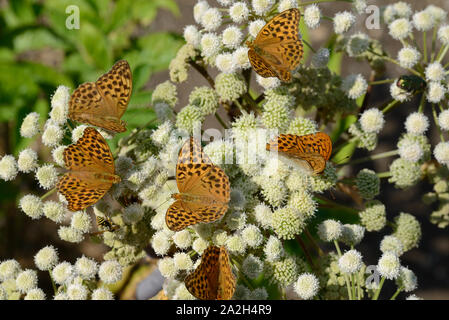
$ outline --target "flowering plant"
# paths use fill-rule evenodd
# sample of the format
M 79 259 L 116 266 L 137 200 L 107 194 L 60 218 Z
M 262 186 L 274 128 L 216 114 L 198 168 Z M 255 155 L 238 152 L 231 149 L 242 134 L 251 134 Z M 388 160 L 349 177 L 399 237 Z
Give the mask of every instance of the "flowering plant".
M 195 299 L 183 280 L 200 266 L 203 252 L 211 245 L 227 249 L 236 283 L 232 299 L 379 299 L 385 281 L 395 280 L 396 288 L 393 299 L 402 292 L 413 292 L 417 287 L 417 278 L 412 270 L 401 264 L 401 256 L 418 246 L 422 237 L 420 224 L 413 214 L 403 212 L 387 218 L 387 207 L 379 199 L 382 178 L 399 189 L 406 189 L 427 178 L 434 186 L 434 191 L 423 195 L 423 203 L 438 202 L 438 208 L 430 216 L 430 221 L 443 229 L 449 224 L 448 180 L 449 144 L 443 139 L 449 128 L 449 113 L 446 109 L 447 71 L 443 61 L 449 48 L 449 31 L 444 10 L 432 5 L 416 13 L 405 1 L 383 7 L 381 23 L 387 26 L 391 37 L 400 42 L 401 48 L 394 56 L 384 49 L 382 43 L 361 32 L 354 32 L 356 21 L 362 18 L 369 4 L 364 0 L 347 1 L 347 9 L 328 17 L 326 1 L 266 0 L 239 1 L 227 0 L 200 0 L 192 7 L 195 24 L 184 27 L 185 42 L 169 65 L 170 79 L 157 85 L 151 95 L 151 106 L 159 120 L 131 130 L 120 138 L 113 148 L 115 171 L 122 181 L 113 185 L 108 194 L 91 207 L 96 217 L 109 218 L 119 228 L 102 233 L 101 238 L 109 248 L 101 265 L 84 255 L 73 264 L 59 261 L 57 250 L 52 246 L 45 247 L 35 255 L 37 269 L 49 271 L 54 285 L 54 299 L 112 299 L 113 295 L 105 285 L 120 280 L 124 267 L 137 263 L 151 251 L 158 259 L 158 269 L 164 277 L 163 295 L 171 299 Z M 87 125 L 76 125 L 68 119 L 70 88 L 60 85 L 51 99 L 51 110 L 43 128 L 39 124 L 39 115 L 35 112 L 26 115 L 19 133 L 26 138 L 40 137 L 43 144 L 52 150 L 53 163 L 40 163 L 36 152 L 31 148 L 23 149 L 17 156 L 3 155 L 0 161 L 0 177 L 7 182 L 16 178 L 19 173 L 34 174 L 41 188 L 49 191 L 41 196 L 27 194 L 20 199 L 19 208 L 32 219 L 47 218 L 60 225 L 58 235 L 64 241 L 79 243 L 90 234 L 92 226 L 90 210 L 69 213 L 64 197 L 47 200 L 55 191 L 58 177 L 65 165 L 63 154 L 68 144 L 78 141 Z M 202 143 L 204 152 L 213 163 L 224 171 L 230 182 L 230 199 L 226 213 L 215 222 L 195 224 L 176 232 L 167 227 L 166 216 L 179 183 L 176 178 L 179 150 L 190 135 Z M 304 46 L 304 57 L 301 65 L 292 71 L 292 82 L 285 83 L 274 77 L 263 77 L 252 72 L 246 40 L 255 39 L 270 18 L 293 7 L 301 11 L 300 39 Z M 266 150 L 266 144 L 281 134 L 303 136 L 326 131 L 332 139 L 333 153 L 321 174 L 315 174 L 305 165 Z M 45 293 L 37 287 L 36 271 L 22 270 L 17 261 L 10 259 L 0 263 L 0 298 L 45 299 Z M 389 112 L 414 96 L 420 96 L 420 101 L 405 121 L 405 130 L 393 151 L 376 152 L 379 135 L 387 124 Z M 391 227 L 378 246 L 382 254 L 375 265 L 368 265 L 358 247 L 366 233 L 385 231 Z M 366 62 L 371 70 L 368 81 L 363 74 L 339 75 L 333 66 L 342 56 Z M 330 22 L 333 28 L 332 40 L 326 47 L 314 48 L 308 42 L 308 31 Z M 186 105 L 179 104 L 178 89 L 181 83 L 188 85 L 189 75 L 197 71 L 208 84 L 191 88 Z M 394 156 L 398 157 L 389 164 L 389 171 L 379 173 L 365 167 L 355 174 L 350 171 L 351 166 Z M 390 83 L 390 100 L 382 106 L 374 106 L 371 97 L 375 86 Z M 399 65 L 404 73 L 393 79 L 383 79 L 387 64 Z M 427 135 L 432 122 L 440 134 L 440 141 L 432 146 Z M 354 157 L 356 148 L 374 152 L 365 158 Z M 113 138 L 111 132 L 99 130 L 105 139 Z M 70 218 L 70 226 L 62 224 L 67 214 Z M 350 196 L 351 202 L 341 200 L 343 194 Z M 433 116 L 431 121 L 425 114 L 426 109 Z M 430 47 L 427 37 L 430 30 L 432 35 Z M 209 124 L 215 118 L 218 129 Z M 406 299 L 420 299 L 413 294 Z

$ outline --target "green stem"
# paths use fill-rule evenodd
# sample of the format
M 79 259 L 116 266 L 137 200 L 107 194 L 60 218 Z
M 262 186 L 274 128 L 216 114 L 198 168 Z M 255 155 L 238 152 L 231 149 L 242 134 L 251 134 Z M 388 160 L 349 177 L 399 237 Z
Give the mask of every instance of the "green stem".
M 382 277 L 378 288 L 374 296 L 373 296 L 372 300 L 378 300 L 378 298 L 380 294 L 380 292 L 385 281 L 385 279 L 386 278 Z
M 390 111 L 393 107 L 397 105 L 399 102 L 398 100 L 394 100 L 388 104 L 382 111 L 383 114 L 385 114 Z
M 438 117 L 436 113 L 435 106 L 436 105 L 432 104 L 432 111 L 434 119 L 435 124 L 437 127 L 440 137 L 441 141 L 443 142 L 445 141 L 443 133 L 441 129 L 438 121 Z
M 345 164 L 346 165 L 350 165 L 359 164 L 365 162 L 371 161 L 373 160 L 380 159 L 393 156 L 398 154 L 398 150 L 394 150 L 386 152 L 385 152 L 372 155 L 358 159 L 356 159 Z
M 309 43 L 304 39 L 301 40 L 310 48 L 313 53 L 316 53 L 316 50 L 312 47 L 310 43 Z
M 351 292 L 351 288 L 349 279 L 347 274 L 343 274 L 345 279 L 346 284 L 348 293 L 348 296 L 350 300 L 354 300 L 353 299 Z M 338 242 L 335 240 L 333 241 L 337 251 L 339 257 L 340 259 L 342 255 L 341 252 Z
M 390 57 L 385 55 L 381 55 L 372 50 L 368 49 L 368 51 L 377 56 L 383 59 L 400 66 L 400 63 L 394 59 Z M 420 73 L 417 71 L 413 69 L 409 68 L 404 68 L 406 69 L 410 72 L 418 76 L 420 76 Z
M 425 30 L 423 33 L 423 60 L 426 64 L 427 62 L 427 35 L 426 37 L 427 33 Z
M 426 95 L 424 94 L 423 93 L 421 99 L 420 104 L 418 110 L 418 112 L 422 113 L 426 104 L 425 101 L 425 99 Z
M 215 117 L 222 126 L 224 129 L 228 129 L 228 127 L 223 120 L 219 115 L 217 112 L 213 115 L 215 115 Z
M 355 275 L 354 272 L 351 276 L 352 291 L 352 295 L 354 300 L 356 299 L 356 291 L 355 286 L 356 278 L 355 280 Z
M 52 276 L 51 270 L 48 270 L 51 282 L 54 292 L 55 296 L 57 294 L 57 290 L 56 285 Z
M 325 255 L 324 251 L 320 248 L 318 244 L 310 233 L 306 227 L 304 230 L 306 236 L 316 249 L 320 257 L 324 256 Z
M 394 79 L 387 79 L 383 80 L 380 80 L 376 81 L 368 82 L 368 85 L 378 85 L 383 84 L 392 83 L 396 80 Z
M 403 289 L 402 285 L 401 287 L 399 287 L 390 299 L 391 300 L 395 300 L 395 299 L 399 293 L 403 290 Z
M 58 189 L 54 188 L 52 189 L 46 193 L 42 196 L 41 195 L 41 200 L 43 200 L 52 194 Z
M 437 57 L 437 61 L 441 63 L 441 62 L 444 58 L 446 54 L 449 49 L 449 45 L 446 45 L 440 49 L 440 52 L 438 56 Z
M 434 27 L 432 36 L 432 40 L 431 55 L 431 61 L 433 62 L 435 58 L 436 50 L 435 51 L 436 47 L 437 30 L 437 27 Z
M 339 208 L 343 210 L 347 211 L 353 214 L 358 214 L 359 211 L 353 208 L 337 203 L 320 195 L 316 194 L 315 197 L 316 198 L 326 202 L 321 206 L 326 206 L 326 205 L 333 208 Z
M 380 178 L 387 178 L 391 176 L 391 174 L 388 170 L 388 172 L 379 173 L 375 174 Z

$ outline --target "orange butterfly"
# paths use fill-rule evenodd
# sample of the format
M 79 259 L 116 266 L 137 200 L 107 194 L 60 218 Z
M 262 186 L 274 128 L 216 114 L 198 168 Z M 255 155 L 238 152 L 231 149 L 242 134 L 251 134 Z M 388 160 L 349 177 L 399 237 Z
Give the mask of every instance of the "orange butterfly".
M 272 141 L 266 144 L 266 150 L 273 150 L 281 152 L 294 159 L 299 160 L 298 162 L 301 166 L 311 170 L 315 174 L 319 174 L 323 172 L 332 152 L 332 143 L 330 138 L 326 133 L 318 132 L 317 133 L 300 136 L 289 134 L 282 134 L 278 136 L 276 141 Z
M 128 62 L 124 60 L 119 60 L 112 68 L 109 72 L 103 75 L 95 82 L 87 82 L 80 85 L 72 94 L 69 103 L 69 118 L 75 121 L 86 123 L 112 131 L 117 132 L 122 132 L 126 131 L 126 123 L 120 119 L 126 110 L 132 93 L 132 74 Z
M 230 300 L 234 294 L 236 285 L 236 280 L 232 272 L 227 250 L 223 247 L 209 246 L 202 254 L 200 265 L 190 274 L 184 279 L 185 285 L 189 292 L 197 298 L 203 300 Z
M 276 77 L 285 82 L 289 82 L 291 79 L 290 71 L 294 70 L 299 64 L 303 55 L 303 46 L 299 36 L 298 26 L 301 15 L 299 9 L 293 8 L 282 12 L 270 20 L 259 32 L 256 38 L 253 42 L 247 42 L 247 46 L 249 47 L 248 56 L 253 69 L 262 77 Z
M 68 202 L 68 206 L 69 210 L 74 211 L 82 210 L 95 203 L 102 198 L 114 183 L 120 182 L 120 177 L 115 174 L 115 170 L 113 157 L 108 145 L 105 140 L 98 131 L 91 127 L 87 127 L 84 131 L 83 135 L 76 143 L 69 146 L 65 149 L 63 153 L 65 165 L 70 171 L 66 172 L 60 179 L 57 185 L 58 191 L 63 194 Z
M 214 165 L 208 157 L 202 150 L 200 145 L 192 137 L 186 141 L 179 152 L 176 170 L 176 180 L 179 192 L 180 193 L 171 195 L 176 200 L 168 209 L 166 215 L 166 223 L 169 229 L 173 231 L 179 231 L 189 226 L 202 222 L 211 222 L 217 220 L 226 213 L 230 199 L 230 186 L 229 179 L 222 169 Z

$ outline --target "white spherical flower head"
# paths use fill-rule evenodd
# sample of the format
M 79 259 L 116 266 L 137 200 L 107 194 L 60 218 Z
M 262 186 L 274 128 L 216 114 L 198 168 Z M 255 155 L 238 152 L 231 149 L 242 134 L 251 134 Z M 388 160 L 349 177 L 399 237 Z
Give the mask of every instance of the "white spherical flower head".
M 298 8 L 298 4 L 296 0 L 281 0 L 278 5 L 278 11 L 281 12 L 285 11 L 286 10 L 294 8 Z
M 15 260 L 14 259 L 10 259 L 4 261 L 0 263 L 0 281 L 4 282 L 5 281 L 11 279 L 13 279 L 21 270 L 20 264 Z
M 44 131 L 42 135 L 42 141 L 44 145 L 51 147 L 53 147 L 59 144 L 62 139 L 64 135 L 64 131 L 57 124 L 53 123 L 52 120 L 48 120 L 52 122 L 49 122 L 46 123 Z
M 201 20 L 204 13 L 209 9 L 209 5 L 207 1 L 201 0 L 200 1 L 199 0 L 195 6 L 194 5 L 193 12 L 194 18 L 197 23 L 201 23 Z
M 50 117 L 55 123 L 59 125 L 63 125 L 67 121 L 69 108 L 68 107 L 70 96 L 70 92 L 68 87 L 60 85 L 56 90 L 51 100 L 51 106 Z
M 193 262 L 188 254 L 184 252 L 178 252 L 174 254 L 173 259 L 174 264 L 177 269 L 182 270 L 190 270 L 193 266 Z
M 32 137 L 39 132 L 39 114 L 35 112 L 32 112 L 27 115 L 24 119 L 21 126 L 20 131 L 21 136 L 25 138 L 30 138 Z
M 229 13 L 231 18 L 233 22 L 237 23 L 241 23 L 245 22 L 248 18 L 249 14 L 249 9 L 246 3 L 241 1 L 233 4 L 229 9 Z
M 242 230 L 241 235 L 243 240 L 246 244 L 247 246 L 252 247 L 257 247 L 261 244 L 263 240 L 263 236 L 259 228 L 254 225 L 249 224 Z
M 404 18 L 400 18 L 393 21 L 389 26 L 389 32 L 392 37 L 396 40 L 402 40 L 406 38 L 410 35 L 411 35 L 413 28 L 412 24 L 408 19 Z
M 424 153 L 422 149 L 420 144 L 417 142 L 409 141 L 406 143 L 404 143 L 398 148 L 400 157 L 404 159 L 412 162 L 416 162 L 420 160 L 422 157 Z
M 362 258 L 361 253 L 356 250 L 350 250 L 345 253 L 339 258 L 338 263 L 340 270 L 344 273 L 348 274 L 352 274 L 358 272 L 362 266 Z
M 79 140 L 78 139 L 82 137 L 84 133 L 84 129 L 85 129 L 89 126 L 85 125 L 80 125 L 76 127 L 75 127 L 72 132 L 72 142 L 75 143 Z
M 33 150 L 29 148 L 22 150 L 19 154 L 17 162 L 18 168 L 18 170 L 22 172 L 27 173 L 32 171 L 38 167 L 37 161 L 38 157 L 37 153 Z
M 173 237 L 173 241 L 176 245 L 177 247 L 182 249 L 186 249 L 191 246 L 192 242 L 192 238 L 191 233 L 187 230 L 186 229 L 175 233 Z
M 447 90 L 445 86 L 444 86 L 438 82 L 431 82 L 428 84 L 428 88 L 426 97 L 429 102 L 433 103 L 437 103 L 441 101 L 444 97 L 445 94 Z
M 89 231 L 91 227 L 91 219 L 89 215 L 82 211 L 79 211 L 74 213 L 71 219 L 71 227 L 81 232 L 81 233 L 85 233 Z
M 63 204 L 63 203 L 49 200 L 51 201 L 46 201 L 43 205 L 42 210 L 44 215 L 51 220 L 58 223 L 62 222 L 64 218 L 67 211 Z
M 414 112 L 408 116 L 405 122 L 405 127 L 408 133 L 410 133 L 416 135 L 420 135 L 424 134 L 427 130 L 429 126 L 429 122 L 427 117 L 423 114 L 419 112 Z
M 264 78 L 257 74 L 256 76 L 256 80 L 258 84 L 264 88 L 265 90 L 274 89 L 280 86 L 281 85 L 281 81 L 276 77 L 268 77 Z
M 18 274 L 16 278 L 16 286 L 18 290 L 22 293 L 26 293 L 30 290 L 36 288 L 38 280 L 36 271 L 30 269 L 26 269 Z
M 237 70 L 236 69 L 236 65 L 233 56 L 233 54 L 229 53 L 225 53 L 217 55 L 215 62 L 216 67 L 221 71 L 219 72 L 228 73 L 232 73 Z
M 429 13 L 431 16 L 435 27 L 438 23 L 439 24 L 445 20 L 447 16 L 447 11 L 439 7 L 432 5 L 430 5 L 426 7 L 425 11 Z
M 101 264 L 99 270 L 98 274 L 101 280 L 106 283 L 109 284 L 115 283 L 120 280 L 121 280 L 123 272 L 123 268 L 120 264 L 120 263 L 114 260 L 109 260 L 111 261 L 106 261 Z
M 211 57 L 215 55 L 219 52 L 221 43 L 219 38 L 216 34 L 212 33 L 207 33 L 202 36 L 200 44 L 202 53 L 205 57 Z
M 261 16 L 268 12 L 270 10 L 274 3 L 274 0 L 252 0 L 252 6 L 254 10 L 257 15 Z
M 133 224 L 138 222 L 143 218 L 144 214 L 145 213 L 143 207 L 139 204 L 137 202 L 126 207 L 123 211 L 122 217 L 124 222 L 127 224 Z
M 42 289 L 38 288 L 35 288 L 28 291 L 24 298 L 24 300 L 46 300 L 46 296 Z
M 76 283 L 72 283 L 67 287 L 67 291 L 66 292 L 68 296 L 69 300 L 87 300 L 88 291 L 87 287 L 81 284 Z
M 348 245 L 348 246 L 353 245 L 353 246 L 359 244 L 362 240 L 364 236 L 366 228 L 360 225 L 356 224 L 344 224 L 343 227 L 341 241 Z
M 265 26 L 266 22 L 265 21 L 261 19 L 258 19 L 251 22 L 248 27 L 249 31 L 249 34 L 254 38 L 256 38 L 261 29 Z
M 425 10 L 422 11 L 418 12 L 416 12 L 413 16 L 413 23 L 416 29 L 422 32 L 427 31 L 428 31 L 433 28 L 436 21 L 433 18 L 430 12 Z
M 153 235 L 151 242 L 153 248 L 156 254 L 161 255 L 163 255 L 168 252 L 169 249 L 171 245 L 170 238 L 165 231 L 162 230 L 157 232 Z
M 201 18 L 201 23 L 204 28 L 208 31 L 213 31 L 217 29 L 220 26 L 222 22 L 222 17 L 220 11 L 216 8 L 208 8 L 204 13 Z
M 449 25 L 442 25 L 438 30 L 438 38 L 444 46 L 445 45 L 449 45 Z
M 436 81 L 438 82 L 444 80 L 446 71 L 440 63 L 436 61 L 430 64 L 426 67 L 425 72 L 426 80 L 431 81 Z
M 323 68 L 327 67 L 329 61 L 330 53 L 329 49 L 325 48 L 320 48 L 312 57 L 311 65 L 315 68 Z
M 229 26 L 223 31 L 222 36 L 222 42 L 224 46 L 231 49 L 235 49 L 240 45 L 243 38 L 243 35 L 240 29 L 236 26 Z
M 404 102 L 411 99 L 412 95 L 412 94 L 398 87 L 396 83 L 397 81 L 396 79 L 390 86 L 390 93 L 393 98 L 394 99 L 401 102 Z
M 42 201 L 39 197 L 32 195 L 24 195 L 26 196 L 22 197 L 19 203 L 19 208 L 27 215 L 33 219 L 37 219 L 41 217 L 43 212 L 42 209 L 43 205 Z
M 351 13 L 347 11 L 343 11 L 345 12 L 339 12 L 335 15 L 334 20 L 334 30 L 336 34 L 342 34 L 346 32 L 351 28 L 355 21 L 355 16 Z
M 74 275 L 73 271 L 74 271 L 73 267 L 70 263 L 66 262 L 63 262 L 59 264 L 55 266 L 55 267 L 52 271 L 52 276 L 54 280 L 56 283 L 61 285 L 72 279 Z
M 353 2 L 353 6 L 358 14 L 360 14 L 360 15 L 365 13 L 365 10 L 367 6 L 366 0 L 354 0 Z
M 449 131 L 449 110 L 445 110 L 441 112 L 438 117 L 438 123 L 439 125 L 442 130 Z
M 198 48 L 200 44 L 201 36 L 201 35 L 196 26 L 192 25 L 189 25 L 184 28 L 184 32 L 183 34 L 184 38 L 187 43 L 192 45 L 193 47 Z
M 174 259 L 170 257 L 166 257 L 161 259 L 158 262 L 158 268 L 162 275 L 166 278 L 174 278 L 177 274 L 179 269 L 175 266 Z
M 11 155 L 6 155 L 1 158 L 0 163 L 0 178 L 6 181 L 9 181 L 14 179 L 17 175 L 18 171 L 17 164 L 15 158 Z
M 319 8 L 316 4 L 311 5 L 307 6 L 304 12 L 304 20 L 309 29 L 313 29 L 317 28 L 319 26 L 321 18 L 321 12 Z
M 34 256 L 34 261 L 36 265 L 39 270 L 46 271 L 52 269 L 58 262 L 58 255 L 57 251 L 54 247 L 50 245 L 43 248 Z
M 445 165 L 449 167 L 449 142 L 439 142 L 435 147 L 433 153 L 436 160 L 441 164 Z
M 329 219 L 324 221 L 318 225 L 318 235 L 322 241 L 330 242 L 333 241 L 338 240 L 338 239 L 342 234 L 342 226 L 340 222 L 335 220 Z
M 407 46 L 407 47 L 402 48 L 398 53 L 398 60 L 401 67 L 406 68 L 412 68 L 419 62 L 421 58 L 421 54 L 416 48 Z
M 60 238 L 62 240 L 73 243 L 78 243 L 82 241 L 84 237 L 82 232 L 74 228 L 66 226 L 61 226 L 58 230 L 58 235 Z
M 56 164 L 57 164 L 62 167 L 65 167 L 65 163 L 63 153 L 65 149 L 68 146 L 62 145 L 57 147 L 52 150 L 52 157 Z
M 312 298 L 318 293 L 319 287 L 319 282 L 316 276 L 312 274 L 308 273 L 304 273 L 299 276 L 297 280 L 294 284 L 294 290 L 296 293 L 301 299 L 308 300 Z
M 379 260 L 377 266 L 377 270 L 381 276 L 385 278 L 390 280 L 395 279 L 399 276 L 401 266 L 400 263 L 399 259 L 396 254 L 393 253 L 389 251 L 384 253 Z
M 378 133 L 381 131 L 384 125 L 385 121 L 383 115 L 383 114 L 379 109 L 375 108 L 372 108 L 365 111 L 364 111 L 359 120 L 362 130 L 365 132 L 372 133 L 370 132 Z
M 404 247 L 402 243 L 397 237 L 390 235 L 385 235 L 380 244 L 380 249 L 383 253 L 390 252 L 394 253 L 397 257 L 401 256 L 404 252 Z
M 243 69 L 247 69 L 251 67 L 251 65 L 248 56 L 248 47 L 239 47 L 232 53 L 233 57 L 233 61 L 236 67 L 236 68 Z
M 98 266 L 97 262 L 92 259 L 91 259 L 87 257 L 83 256 L 79 258 L 78 258 L 75 264 L 75 269 L 78 275 L 82 278 L 86 280 L 93 279 L 95 276 L 98 270 Z
M 410 292 L 416 289 L 418 285 L 417 280 L 417 278 L 413 271 L 409 269 L 406 267 L 401 266 L 399 277 L 396 279 L 396 283 L 398 287 L 402 287 L 405 292 Z
M 356 99 L 365 94 L 368 87 L 368 85 L 366 81 L 363 77 L 363 76 L 359 74 L 357 75 L 351 75 L 344 79 L 344 80 L 342 84 L 342 89 L 347 93 L 348 97 L 352 99 Z
M 246 244 L 243 240 L 241 236 L 237 235 L 233 235 L 233 236 L 228 237 L 225 244 L 228 250 L 233 253 L 242 254 L 244 253 L 246 248 Z
M 102 287 L 94 290 L 92 293 L 91 299 L 94 300 L 114 300 L 114 296 L 112 292 L 109 289 Z

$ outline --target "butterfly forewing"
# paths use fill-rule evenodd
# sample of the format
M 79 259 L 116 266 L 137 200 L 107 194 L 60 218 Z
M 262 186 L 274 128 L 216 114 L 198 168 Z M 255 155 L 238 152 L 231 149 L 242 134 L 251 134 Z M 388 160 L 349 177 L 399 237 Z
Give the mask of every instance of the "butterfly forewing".
M 185 278 L 185 285 L 189 292 L 197 298 L 203 300 L 230 300 L 234 294 L 236 281 L 232 271 L 227 250 L 223 247 L 209 246 L 203 253 L 200 264 L 195 270 Z
M 120 119 L 126 109 L 130 99 L 132 91 L 132 77 L 131 70 L 128 63 L 124 60 L 119 60 L 112 68 L 109 72 L 103 75 L 95 82 L 88 82 L 81 85 L 73 92 L 69 102 L 69 117 L 73 120 L 97 126 L 111 131 L 120 132 L 126 131 L 125 123 Z

